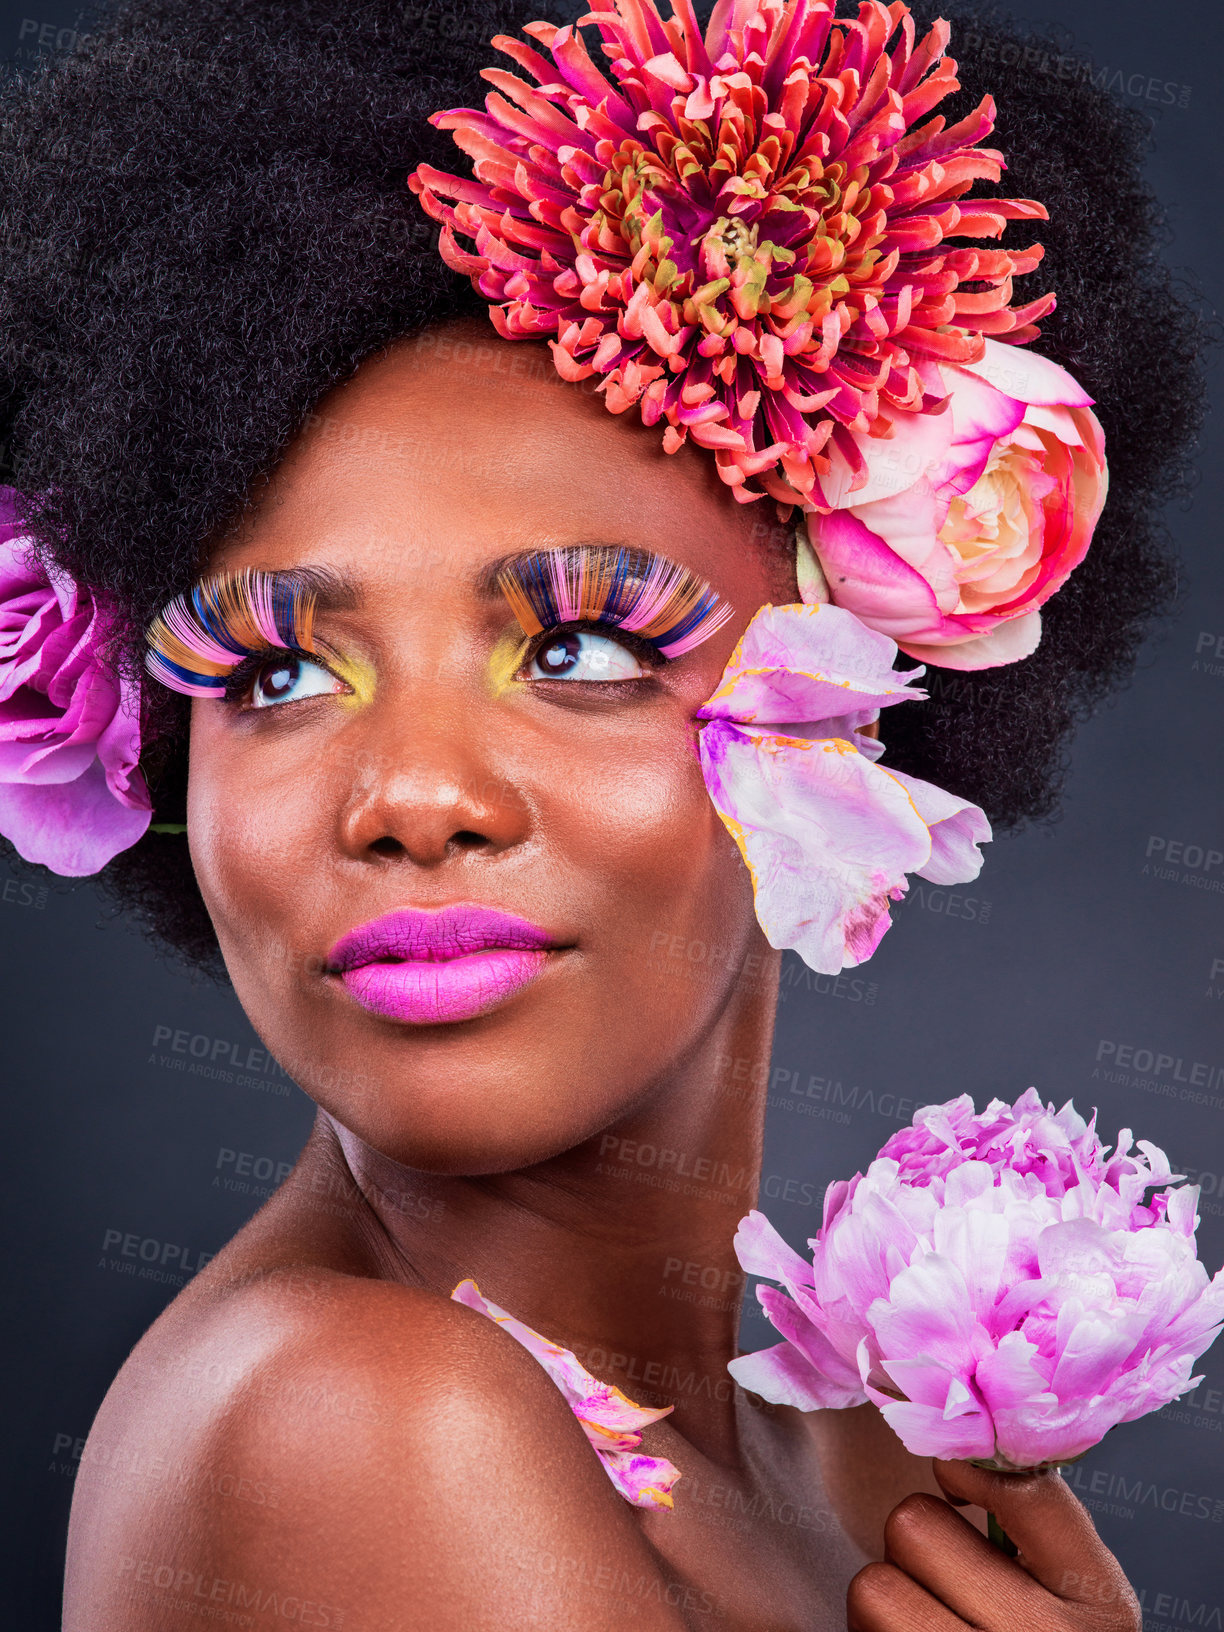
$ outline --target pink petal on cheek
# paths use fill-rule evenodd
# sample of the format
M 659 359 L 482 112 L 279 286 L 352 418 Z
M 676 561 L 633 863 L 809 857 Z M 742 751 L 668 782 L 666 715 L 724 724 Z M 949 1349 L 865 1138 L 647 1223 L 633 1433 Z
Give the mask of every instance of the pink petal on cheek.
M 707 786 L 716 808 L 739 846 L 753 878 L 758 919 L 772 946 L 794 948 L 816 971 L 836 973 L 868 956 L 886 929 L 892 893 L 905 888 L 905 875 L 930 860 L 930 836 L 905 792 L 893 778 L 844 743 L 745 734 L 724 721 L 713 721 L 700 733 L 699 746 Z
M 896 646 L 888 636 L 869 629 L 840 609 L 822 603 L 761 607 L 730 658 L 716 691 L 697 712 L 698 719 L 728 719 L 740 723 L 785 724 L 827 721 L 874 710 L 913 695 L 893 668 Z
M 893 665 L 896 645 L 839 606 L 823 603 L 760 608 L 737 646 L 716 692 L 696 714 L 707 722 L 698 735 L 699 754 L 710 799 L 739 848 L 752 877 L 758 919 L 773 947 L 795 949 L 813 969 L 832 974 L 867 959 L 888 927 L 891 903 L 905 894 L 908 872 L 922 872 L 942 882 L 964 882 L 976 876 L 982 860 L 975 847 L 989 837 L 989 826 L 977 807 L 875 764 L 883 746 L 860 735 L 881 709 L 916 695 Z M 741 1243 L 744 1251 L 757 1252 L 759 1245 L 749 1230 Z
M 919 871 L 919 876 L 939 885 L 970 882 L 979 875 L 983 859 L 977 846 L 991 840 L 992 832 L 989 822 L 980 808 L 935 786 L 889 768 L 888 773 L 906 789 L 920 816 L 930 830 L 932 850 L 930 859 Z

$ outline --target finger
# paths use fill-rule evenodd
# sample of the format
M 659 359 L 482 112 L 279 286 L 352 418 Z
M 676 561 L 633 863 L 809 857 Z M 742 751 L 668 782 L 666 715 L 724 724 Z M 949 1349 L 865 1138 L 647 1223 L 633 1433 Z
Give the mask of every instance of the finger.
M 1002 1474 L 979 1469 L 966 1462 L 934 1460 L 935 1479 L 950 1496 L 960 1496 L 992 1512 L 1019 1550 L 1019 1562 L 1037 1582 L 1062 1599 L 1085 1604 L 1133 1604 L 1137 1601 L 1117 1561 L 1101 1541 L 1086 1510 L 1056 1471 L 1028 1474 Z
M 1030 1628 L 1051 1602 L 1045 1589 L 946 1503 L 929 1494 L 917 1493 L 906 1498 L 892 1511 L 885 1524 L 885 1557 L 967 1623 L 999 1629 Z
M 847 1632 L 969 1632 L 965 1622 L 899 1569 L 885 1562 L 869 1564 L 852 1579 L 847 1596 Z

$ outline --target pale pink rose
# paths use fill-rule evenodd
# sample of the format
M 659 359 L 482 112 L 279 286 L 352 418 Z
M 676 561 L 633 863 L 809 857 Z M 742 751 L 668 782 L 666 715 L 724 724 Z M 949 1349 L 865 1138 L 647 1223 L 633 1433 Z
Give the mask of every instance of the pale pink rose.
M 807 516 L 807 529 L 834 602 L 894 639 L 905 653 L 948 669 L 977 669 L 1015 661 L 1034 651 L 1041 633 L 1040 608 L 1065 582 L 1087 551 L 1108 490 L 1103 434 L 1084 389 L 1061 367 L 1032 352 L 987 339 L 982 362 L 942 370 L 951 400 L 943 413 L 899 416 L 890 440 L 859 438 L 867 473 L 866 485 L 853 488 L 854 474 L 844 460 L 823 484 L 834 510 Z
M 972 1459 L 1009 1472 L 1075 1459 L 1093 1447 L 1110 1428 L 1160 1408 L 1202 1381 L 1191 1372 L 1224 1321 L 1224 1269 L 1210 1280 L 1195 1246 L 1197 1187 L 1177 1187 L 1163 1151 L 1123 1129 L 1110 1152 L 1069 1103 L 1057 1112 L 1030 1089 L 1011 1106 L 996 1099 L 978 1116 L 968 1095 L 918 1111 L 911 1127 L 892 1135 L 865 1173 L 829 1186 L 810 1262 L 787 1245 L 759 1211 L 742 1220 L 735 1245 L 742 1268 L 784 1287 L 759 1286 L 756 1295 L 784 1342 L 729 1363 L 737 1382 L 768 1399 L 807 1410 L 875 1403 L 913 1455 Z

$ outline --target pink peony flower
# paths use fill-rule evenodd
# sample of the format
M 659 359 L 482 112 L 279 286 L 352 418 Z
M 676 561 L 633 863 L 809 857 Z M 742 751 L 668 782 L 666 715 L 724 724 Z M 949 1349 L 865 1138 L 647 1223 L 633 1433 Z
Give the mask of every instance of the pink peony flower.
M 612 412 L 637 405 L 646 424 L 665 423 L 664 446 L 674 452 L 688 437 L 715 452 L 720 475 L 740 497 L 826 503 L 820 484 L 832 458 L 861 472 L 863 437 L 885 435 L 896 414 L 936 409 L 946 393 L 938 365 L 974 363 L 988 334 L 1025 342 L 1054 303 L 1051 295 L 1012 308 L 1012 278 L 1035 269 L 1043 251 L 954 247 L 948 240 L 998 238 L 1009 219 L 1046 219 L 1039 202 L 965 197 L 977 181 L 1000 179 L 1002 155 L 978 145 L 994 127 L 990 97 L 957 125 L 927 116 L 958 86 L 943 20 L 918 43 L 907 7 L 864 0 L 855 19 L 834 20 L 835 0 L 724 0 L 703 38 L 688 0 L 676 0 L 666 23 L 649 0 L 612 0 L 582 20 L 598 28 L 611 78 L 591 59 L 578 28 L 536 21 L 526 29 L 547 55 L 507 36 L 492 41 L 527 77 L 491 68 L 485 110 L 455 109 L 433 118 L 474 161 L 474 181 L 422 165 L 409 180 L 429 214 L 442 223 L 441 252 L 492 304 L 492 321 L 506 338 L 549 338 L 557 369 L 568 381 L 597 376 Z
M 0 831 L 25 858 L 71 877 L 94 874 L 143 835 L 152 817 L 149 796 L 137 764 L 140 746 L 138 686 L 114 675 L 100 656 L 114 627 L 86 590 L 57 569 L 46 570 L 36 559 L 18 524 L 15 491 L 0 487 Z
M 968 1095 L 916 1112 L 912 1126 L 891 1136 L 865 1174 L 830 1185 L 810 1264 L 787 1245 L 758 1211 L 742 1220 L 735 1247 L 744 1270 L 782 1283 L 786 1291 L 758 1286 L 758 1299 L 785 1340 L 774 1348 L 730 1362 L 736 1381 L 770 1400 L 806 1410 L 874 1402 L 913 1455 L 969 1459 L 1009 1472 L 1073 1460 L 1092 1448 L 1110 1428 L 1161 1407 L 1202 1381 L 1190 1373 L 1224 1321 L 1224 1269 L 1210 1282 L 1195 1247 L 1197 1187 L 1169 1188 L 1174 1176 L 1163 1151 L 1123 1130 L 1111 1153 L 1069 1103 L 1056 1113 L 1031 1088 L 1011 1106 L 995 1099 L 977 1116 Z
M 862 733 L 884 707 L 926 695 L 910 685 L 916 674 L 894 672 L 895 644 L 834 605 L 761 607 L 737 644 L 718 688 L 696 715 L 707 722 L 698 738 L 703 774 L 714 805 L 738 845 L 753 878 L 757 916 L 772 946 L 796 949 L 813 970 L 833 974 L 868 959 L 889 926 L 890 903 L 905 895 L 910 872 L 940 884 L 970 881 L 981 869 L 980 843 L 990 839 L 990 827 L 980 809 L 914 778 L 875 763 L 884 746 Z
M 493 1319 L 540 1363 L 563 1394 L 617 1491 L 633 1505 L 645 1508 L 673 1508 L 671 1489 L 682 1474 L 668 1459 L 640 1455 L 641 1429 L 667 1416 L 675 1407 L 648 1408 L 636 1405 L 614 1386 L 597 1381 L 580 1363 L 573 1353 L 555 1344 L 482 1295 L 475 1281 L 467 1279 L 454 1288 L 451 1298 Z
M 1064 369 L 1036 354 L 987 340 L 983 359 L 943 373 L 950 387 L 950 412 L 898 417 L 891 442 L 863 442 L 869 475 L 865 486 L 853 491 L 851 470 L 825 482 L 826 497 L 846 507 L 807 517 L 808 536 L 823 568 L 832 600 L 894 638 L 907 654 L 953 669 L 976 669 L 1014 661 L 1030 654 L 1041 636 L 1040 608 L 1083 560 L 1105 501 L 1108 483 L 1102 431 L 1085 392 Z

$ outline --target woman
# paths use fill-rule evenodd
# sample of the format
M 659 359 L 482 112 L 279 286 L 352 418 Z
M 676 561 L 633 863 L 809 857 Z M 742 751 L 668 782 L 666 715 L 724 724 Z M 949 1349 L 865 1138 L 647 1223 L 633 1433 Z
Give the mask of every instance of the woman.
M 446 258 L 479 281 L 502 267 L 440 167 L 454 161 L 423 115 L 476 99 L 488 39 L 517 16 L 244 4 L 135 6 L 6 110 L 5 192 L 22 258 L 5 277 L 5 365 L 21 489 L 11 530 L 56 562 L 38 613 L 74 639 L 30 634 L 32 688 L 67 713 L 53 781 L 27 767 L 6 786 L 5 831 L 32 860 L 110 876 L 162 937 L 201 963 L 219 956 L 261 1038 L 321 1109 L 292 1178 L 166 1312 L 126 1363 L 94 1425 L 74 1500 L 64 1624 L 70 1629 L 186 1626 L 202 1615 L 257 1626 L 835 1626 L 1137 1625 L 1134 1595 L 1065 1485 L 909 1458 L 872 1407 L 804 1416 L 730 1387 L 739 1300 L 661 1297 L 669 1261 L 738 1288 L 732 1239 L 759 1170 L 764 1097 L 740 1091 L 767 1064 L 783 944 L 823 967 L 869 956 L 906 872 L 975 864 L 981 801 L 1003 821 L 1043 810 L 1066 721 L 1124 665 L 1165 578 L 1142 517 L 1193 421 L 1193 326 L 1136 246 L 1152 215 L 1134 180 L 1136 133 L 1090 86 L 1061 101 L 1013 74 L 1009 157 L 1053 215 L 1041 275 L 1078 293 L 1045 345 L 1088 386 L 1110 439 L 1114 497 L 1085 558 L 1105 483 L 1087 419 L 1076 420 L 1074 521 L 1031 596 L 904 602 L 843 569 L 853 528 L 890 538 L 880 505 L 936 468 L 879 460 L 850 415 L 808 459 L 754 461 L 676 413 L 668 440 L 612 400 L 578 338 L 492 329 L 482 294 L 444 268 L 405 180 L 446 223 Z M 865 860 L 846 833 L 792 873 L 744 790 L 745 712 L 716 706 L 738 643 L 771 606 L 850 644 L 858 708 L 816 720 L 803 751 L 840 742 L 830 788 L 874 821 Z M 881 768 L 875 714 L 906 696 L 889 633 L 913 656 L 975 673 L 971 687 L 887 716 Z M 709 1180 L 680 1190 L 627 1183 L 624 1151 L 649 1144 Z M 663 980 L 651 955 L 661 935 L 719 950 L 691 981 Z M 1123 384 L 1157 344 L 1168 389 L 1157 407 L 1127 403 Z M 987 384 L 1016 425 L 1041 425 L 1028 374 Z M 1158 298 L 1171 315 L 1161 335 L 1123 333 L 1110 313 Z M 993 1509 L 1022 1550 L 1010 1561 L 954 1508 Z M 590 1352 L 610 1356 L 597 1381 L 658 1384 L 642 1412 L 580 1371 Z M 928 373 L 898 410 L 951 437 Z M 1102 199 L 1089 158 L 1105 140 L 1133 166 Z M 1052 117 L 1064 146 L 1061 209 L 1039 171 Z M 961 268 L 972 298 L 1036 263 Z M 1134 429 L 1141 413 L 1165 415 L 1160 456 Z M 721 216 L 713 251 L 757 255 Z M 1086 244 L 1126 246 L 1101 272 Z M 792 500 L 812 506 L 798 548 Z

